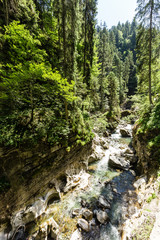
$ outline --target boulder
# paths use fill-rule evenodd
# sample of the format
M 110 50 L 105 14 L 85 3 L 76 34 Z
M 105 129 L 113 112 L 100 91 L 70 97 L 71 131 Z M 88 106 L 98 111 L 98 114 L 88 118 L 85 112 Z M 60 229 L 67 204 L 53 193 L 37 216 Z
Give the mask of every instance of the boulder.
M 71 240 L 82 240 L 82 236 L 80 231 L 77 229 L 78 230 L 74 231 L 70 239 Z
M 100 195 L 99 199 L 98 200 L 98 205 L 103 208 L 107 208 L 110 209 L 110 204 L 106 199 L 104 196 Z
M 143 177 L 142 177 L 136 181 L 133 185 L 136 189 L 138 189 L 147 183 L 147 177 L 145 176 Z
M 129 110 L 123 110 L 121 113 L 121 118 L 126 117 L 130 115 L 131 115 L 132 112 Z
M 103 134 L 104 137 L 109 137 L 110 135 L 111 134 L 107 131 L 106 130 Z
M 103 224 L 109 221 L 109 219 L 108 215 L 105 211 L 99 210 L 97 211 L 96 212 L 96 216 L 98 221 L 102 224 Z
M 105 154 L 104 153 L 102 150 L 100 151 L 99 152 L 96 148 L 95 152 L 90 155 L 88 159 L 88 163 L 92 163 L 96 161 L 98 161 L 103 158 Z
M 126 129 L 122 128 L 121 127 L 120 132 L 123 138 L 124 137 L 131 137 L 131 135 L 129 131 Z
M 77 208 L 75 209 L 73 209 L 72 214 L 73 217 L 78 216 L 80 215 L 81 211 L 81 209 Z
M 82 215 L 85 219 L 89 221 L 92 220 L 93 216 L 92 210 L 91 212 L 89 209 L 84 209 L 82 213 Z
M 128 170 L 130 166 L 129 162 L 124 159 L 124 158 L 116 156 L 117 155 L 111 155 L 109 159 L 109 163 L 108 161 L 109 167 L 114 168 L 116 168 L 124 170 Z
M 77 224 L 78 226 L 79 227 L 86 232 L 89 232 L 90 228 L 89 229 L 89 224 L 86 220 L 81 218 L 82 219 L 79 219 Z

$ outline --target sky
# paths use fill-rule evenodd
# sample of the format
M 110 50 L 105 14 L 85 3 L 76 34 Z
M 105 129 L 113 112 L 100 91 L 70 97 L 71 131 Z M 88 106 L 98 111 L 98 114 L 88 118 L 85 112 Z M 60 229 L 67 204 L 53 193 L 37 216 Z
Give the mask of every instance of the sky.
M 97 14 L 98 23 L 99 25 L 101 21 L 103 22 L 105 21 L 108 28 L 109 29 L 114 25 L 116 26 L 120 20 L 121 23 L 125 23 L 127 20 L 131 23 L 135 14 L 136 4 L 137 1 L 135 0 L 98 0 L 98 16 Z

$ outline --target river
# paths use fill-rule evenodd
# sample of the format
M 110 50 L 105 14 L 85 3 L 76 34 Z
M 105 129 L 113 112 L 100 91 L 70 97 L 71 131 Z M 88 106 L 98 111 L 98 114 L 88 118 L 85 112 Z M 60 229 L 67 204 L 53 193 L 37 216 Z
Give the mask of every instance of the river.
M 102 148 L 101 145 L 96 145 L 96 151 L 104 156 L 100 160 L 89 165 L 87 173 L 83 172 L 76 176 L 78 180 L 81 176 L 83 186 L 75 188 L 67 193 L 61 196 L 61 201 L 50 205 L 50 212 L 52 212 L 53 217 L 60 226 L 58 238 L 62 240 L 70 239 L 97 240 L 121 240 L 122 228 L 125 221 L 132 213 L 130 207 L 131 204 L 134 198 L 136 203 L 136 195 L 133 187 L 133 183 L 135 179 L 135 174 L 133 170 L 119 170 L 110 168 L 108 164 L 110 156 L 114 155 L 118 158 L 122 158 L 122 154 L 126 149 L 130 149 L 131 152 L 131 137 L 127 137 L 125 138 L 121 136 L 120 131 L 121 125 L 119 125 L 114 133 L 108 138 L 102 137 L 103 142 L 107 141 L 109 148 L 107 149 Z M 77 220 L 81 217 L 83 209 L 88 209 L 93 212 L 93 218 L 89 223 L 90 231 L 82 231 L 79 227 L 79 234 L 77 238 L 75 232 L 72 236 L 72 234 L 77 228 Z M 106 212 L 108 216 L 108 220 L 102 224 L 95 218 L 98 211 Z M 109 207 L 100 206 L 99 201 L 100 197 L 109 203 Z M 131 132 L 131 125 L 126 125 L 124 128 Z

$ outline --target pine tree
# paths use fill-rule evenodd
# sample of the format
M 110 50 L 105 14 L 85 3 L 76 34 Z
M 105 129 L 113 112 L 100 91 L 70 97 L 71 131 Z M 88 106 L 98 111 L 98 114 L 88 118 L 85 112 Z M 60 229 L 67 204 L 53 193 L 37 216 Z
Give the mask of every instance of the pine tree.
M 137 14 L 136 16 L 140 23 L 137 41 L 138 46 L 138 50 L 139 48 L 141 53 L 143 57 L 146 53 L 146 56 L 142 58 L 138 52 L 139 59 L 141 63 L 139 64 L 142 68 L 146 63 L 147 60 L 148 68 L 148 86 L 149 98 L 150 106 L 152 103 L 152 72 L 153 52 L 153 44 L 155 36 L 154 37 L 156 27 L 157 19 L 159 15 L 160 5 L 160 1 L 158 0 L 138 0 L 137 3 L 138 5 L 137 10 Z

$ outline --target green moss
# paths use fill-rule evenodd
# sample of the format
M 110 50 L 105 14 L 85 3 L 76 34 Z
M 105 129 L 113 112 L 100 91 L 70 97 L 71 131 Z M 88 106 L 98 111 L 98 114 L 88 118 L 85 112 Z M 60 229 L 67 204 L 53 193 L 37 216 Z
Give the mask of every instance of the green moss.
M 157 198 L 156 194 L 154 193 L 151 194 L 153 195 L 149 197 L 146 201 L 148 203 L 150 203 L 153 199 Z

